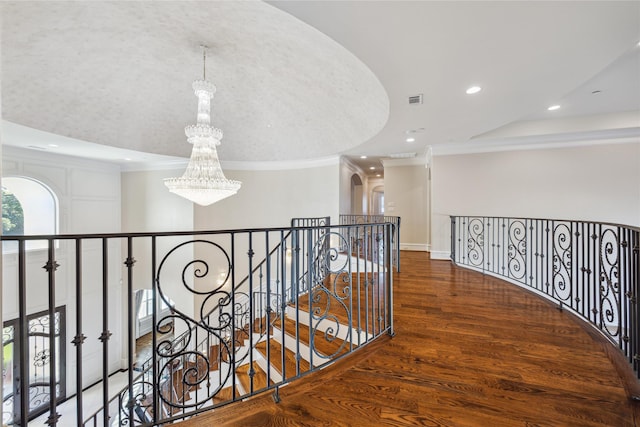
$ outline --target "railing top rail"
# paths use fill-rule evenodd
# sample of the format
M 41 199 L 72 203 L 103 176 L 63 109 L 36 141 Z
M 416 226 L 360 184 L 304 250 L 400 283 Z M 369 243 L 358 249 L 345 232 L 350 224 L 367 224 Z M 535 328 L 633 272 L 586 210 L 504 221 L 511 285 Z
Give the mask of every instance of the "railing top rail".
M 382 225 L 386 223 L 362 223 L 364 224 L 320 225 L 306 226 L 286 227 L 264 228 L 233 229 L 227 230 L 203 230 L 181 231 L 155 232 L 115 233 L 102 233 L 68 234 L 36 235 L 4 235 L 0 236 L 0 241 L 39 240 L 65 240 L 88 239 L 105 239 L 128 238 L 189 236 L 200 235 L 220 235 L 273 232 L 287 232 L 295 230 L 324 230 L 328 228 L 343 229 L 346 227 L 360 227 L 364 225 Z
M 471 215 L 448 215 L 452 218 L 468 218 L 491 219 L 518 220 L 539 221 L 579 223 L 610 226 L 615 227 L 619 227 L 637 231 L 640 232 L 640 226 L 636 226 L 627 224 L 589 220 L 571 219 L 545 218 L 527 217 L 513 216 L 515 217 L 501 216 L 493 216 Z

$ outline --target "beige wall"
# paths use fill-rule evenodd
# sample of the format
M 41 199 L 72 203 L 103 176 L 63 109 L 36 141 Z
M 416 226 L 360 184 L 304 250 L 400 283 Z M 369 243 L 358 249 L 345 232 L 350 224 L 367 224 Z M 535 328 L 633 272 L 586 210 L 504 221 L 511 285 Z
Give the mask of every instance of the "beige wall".
M 339 214 L 356 214 L 357 210 L 352 205 L 352 200 L 351 181 L 353 175 L 358 175 L 363 183 L 362 188 L 362 193 L 367 195 L 368 191 L 367 181 L 362 170 L 346 159 L 342 157 L 340 161 L 339 178 Z M 358 212 L 367 214 L 367 211 L 360 209 L 363 212 Z
M 428 250 L 428 190 L 428 169 L 423 165 L 390 166 L 389 163 L 385 163 L 384 187 L 385 199 L 385 215 L 401 217 L 401 223 L 400 248 L 408 250 Z
M 163 181 L 164 178 L 181 175 L 184 170 L 161 170 L 157 171 L 145 171 L 125 172 L 121 173 L 122 217 L 122 232 L 144 232 L 187 231 L 193 229 L 193 204 L 188 201 L 169 192 Z M 193 259 L 193 248 L 188 248 L 189 252 L 179 252 L 163 270 L 162 292 L 174 302 L 177 309 L 189 316 L 193 315 L 194 298 L 192 293 L 184 289 L 179 279 L 168 281 L 165 277 L 179 277 L 182 268 Z M 133 256 L 136 262 L 133 272 L 134 289 L 151 289 L 153 282 L 151 260 L 151 240 L 147 238 L 138 238 L 133 241 Z M 158 264 L 167 252 L 185 239 L 183 238 L 157 238 Z M 176 335 L 187 328 L 180 322 L 176 323 Z M 165 270 L 172 270 L 167 275 Z
M 138 232 L 181 231 L 193 229 L 193 204 L 186 200 L 169 192 L 163 181 L 164 178 L 183 175 L 184 170 L 161 170 L 157 171 L 122 172 L 122 232 Z
M 279 170 L 225 171 L 227 178 L 242 181 L 242 186 L 237 194 L 207 207 L 196 206 L 195 211 L 194 228 L 198 230 L 251 228 L 262 227 L 288 227 L 292 217 L 332 216 L 331 222 L 337 224 L 338 218 L 339 190 L 339 167 L 337 163 L 335 165 L 289 170 Z
M 447 257 L 450 249 L 450 228 L 449 215 L 507 216 L 604 221 L 639 226 L 640 222 L 640 141 L 635 143 L 594 145 L 581 147 L 437 156 L 433 157 L 432 190 L 432 257 Z

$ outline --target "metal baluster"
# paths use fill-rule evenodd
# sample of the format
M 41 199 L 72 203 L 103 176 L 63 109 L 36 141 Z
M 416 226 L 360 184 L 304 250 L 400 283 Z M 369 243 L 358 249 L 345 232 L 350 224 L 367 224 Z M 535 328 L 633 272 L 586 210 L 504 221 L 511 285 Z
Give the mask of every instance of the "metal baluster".
M 249 295 L 253 294 L 253 276 L 251 273 L 253 270 L 253 258 L 254 254 L 253 247 L 253 234 L 250 230 L 248 234 L 248 241 L 249 249 L 247 253 L 248 259 L 249 283 Z M 249 350 L 249 369 L 248 374 L 250 378 L 250 394 L 254 394 L 254 381 L 255 371 L 253 365 L 253 351 L 254 347 L 253 338 L 253 334 L 250 334 L 249 339 Z M 254 309 L 251 297 L 249 300 L 249 312 L 252 318 L 254 317 Z M 232 332 L 233 340 L 235 343 L 235 328 Z
M 57 359 L 56 354 L 55 319 L 55 272 L 59 266 L 55 259 L 55 241 L 52 239 L 48 239 L 48 263 L 43 267 L 47 270 L 48 276 L 48 306 L 49 328 L 49 394 L 50 392 L 49 400 L 49 416 L 46 423 L 50 426 L 56 426 L 61 414 L 56 413 L 57 407 L 56 376 L 56 363 Z M 24 420 L 21 421 L 26 424 Z
M 76 335 L 72 342 L 76 348 L 76 412 L 77 424 L 83 423 L 83 405 L 82 378 L 83 373 L 82 364 L 82 345 L 86 338 L 82 331 L 82 243 L 82 239 L 75 239 L 75 245 L 76 281 L 76 285 L 75 289 L 76 297 Z M 65 344 L 61 343 L 61 346 Z
M 270 307 L 271 287 L 271 263 L 269 253 L 270 253 L 269 242 L 269 234 L 266 230 L 265 235 L 266 270 L 266 307 L 264 311 L 265 319 L 266 333 L 266 342 L 267 370 L 266 374 L 267 378 L 267 388 L 271 381 L 271 349 L 270 320 L 271 322 L 270 315 L 271 311 Z M 284 367 L 284 362 L 283 362 L 282 367 Z M 284 361 L 284 353 L 283 355 L 283 359 Z M 282 346 L 283 350 L 284 346 Z
M 298 368 L 299 370 L 300 347 L 300 340 L 299 297 L 301 291 L 300 286 L 300 280 L 303 278 L 300 272 L 299 257 L 300 252 L 299 241 L 299 236 L 300 230 L 292 230 L 292 251 L 291 274 L 291 291 L 293 294 L 293 299 L 295 310 L 295 328 L 296 350 L 298 361 Z M 312 371 L 313 367 L 310 363 L 310 368 Z
M 130 424 L 133 425 L 134 419 L 134 413 L 135 399 L 133 389 L 133 381 L 134 383 L 133 372 L 134 344 L 134 339 L 133 318 L 134 316 L 132 300 L 133 290 L 133 267 L 136 262 L 132 255 L 133 249 L 132 237 L 127 237 L 127 257 L 124 264 L 127 268 L 127 339 L 128 371 L 128 384 L 129 400 L 127 403 Z
M 102 312 L 103 316 L 102 321 L 103 330 L 99 338 L 103 345 L 103 361 L 102 373 L 103 393 L 103 426 L 109 426 L 109 397 L 108 374 L 108 344 L 111 334 L 108 328 L 108 247 L 106 238 L 102 238 Z
M 308 310 L 309 316 L 308 325 L 309 331 L 310 365 L 313 370 L 313 355 L 315 348 L 315 332 L 312 325 L 313 313 L 312 297 L 314 273 L 314 266 L 312 258 L 312 247 L 311 230 L 307 228 L 306 233 L 303 233 L 303 238 L 305 238 L 304 234 L 306 234 L 306 242 L 307 278 L 308 276 L 307 285 Z M 325 278 L 318 277 L 319 281 Z
M 18 383 L 19 394 L 14 402 L 14 419 L 25 425 L 28 419 L 29 403 L 29 358 L 28 325 L 26 302 L 26 262 L 25 241 L 21 238 L 18 242 L 18 306 L 19 315 L 17 333 L 17 338 L 15 342 L 18 346 L 19 361 L 13 361 L 18 363 L 19 376 L 16 380 Z M 19 406 L 19 418 L 16 418 L 15 406 Z
M 385 287 L 387 296 L 388 310 L 388 319 L 389 335 L 393 337 L 395 333 L 393 317 L 393 274 L 391 266 L 391 262 L 390 257 L 391 255 L 390 250 L 386 253 L 387 258 L 387 262 L 384 263 L 388 265 L 386 277 L 385 282 Z M 386 229 L 386 239 L 388 245 L 390 243 L 391 235 L 391 228 L 387 226 Z M 389 249 L 391 247 L 387 246 Z
M 236 272 L 235 265 L 235 233 L 231 232 L 230 235 L 230 247 L 231 267 L 232 271 L 230 272 L 231 286 L 231 304 L 233 308 L 235 305 Z M 236 401 L 237 390 L 236 383 L 237 375 L 235 361 L 235 340 L 231 339 L 231 348 L 230 348 L 227 355 L 229 366 L 231 373 L 232 400 Z M 236 324 L 235 316 L 231 316 L 231 326 L 232 330 L 235 330 Z M 220 360 L 224 356 L 220 353 L 223 349 L 222 340 L 219 345 Z M 223 369 L 219 369 L 221 375 Z M 222 381 L 220 375 L 220 384 Z M 220 338 L 224 339 L 224 335 Z
M 358 334 L 358 346 L 362 345 L 361 340 L 362 330 L 361 303 L 362 281 L 362 276 L 366 282 L 367 274 L 367 265 L 365 262 L 364 273 L 360 269 L 360 262 L 356 262 L 356 287 L 355 291 L 357 296 L 357 326 L 356 330 Z
M 158 425 L 159 418 L 160 399 L 159 395 L 160 391 L 160 382 L 158 378 L 158 363 L 156 351 L 157 347 L 157 335 L 156 327 L 159 320 L 157 315 L 157 311 L 159 306 L 158 293 L 157 260 L 156 256 L 157 248 L 157 236 L 151 236 L 151 277 L 153 278 L 152 285 L 152 303 L 154 308 L 152 312 L 152 335 L 151 376 L 152 391 L 153 395 L 152 402 L 153 421 L 154 425 Z

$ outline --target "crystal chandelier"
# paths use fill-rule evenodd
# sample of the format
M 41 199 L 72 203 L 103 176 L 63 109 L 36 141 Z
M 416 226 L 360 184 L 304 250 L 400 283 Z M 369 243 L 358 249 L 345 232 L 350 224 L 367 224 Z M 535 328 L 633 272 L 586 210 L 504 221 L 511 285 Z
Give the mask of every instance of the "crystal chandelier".
M 197 124 L 185 126 L 185 133 L 188 142 L 193 145 L 191 156 L 185 172 L 181 177 L 168 178 L 164 180 L 169 191 L 200 205 L 207 206 L 235 194 L 241 188 L 241 182 L 227 179 L 222 171 L 217 152 L 216 146 L 220 145 L 223 134 L 222 130 L 216 128 L 211 125 L 210 113 L 211 101 L 217 88 L 210 82 L 206 80 L 206 46 L 203 46 L 203 79 L 194 81 L 192 86 L 198 99 Z

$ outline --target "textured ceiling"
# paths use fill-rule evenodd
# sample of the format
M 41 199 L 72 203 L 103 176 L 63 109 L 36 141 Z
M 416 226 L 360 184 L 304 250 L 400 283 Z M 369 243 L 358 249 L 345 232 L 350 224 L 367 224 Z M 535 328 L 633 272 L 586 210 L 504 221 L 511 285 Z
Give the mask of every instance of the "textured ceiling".
M 219 89 L 213 104 L 213 124 L 226 132 L 220 148 L 221 160 L 256 161 L 319 159 L 337 155 L 366 156 L 379 168 L 381 158 L 412 153 L 422 157 L 429 147 L 471 147 L 487 139 L 505 139 L 504 135 L 533 139 L 561 131 L 587 137 L 585 129 L 633 129 L 632 135 L 640 135 L 640 123 L 630 111 L 640 112 L 640 2 L 579 1 L 559 2 L 344 1 L 240 2 L 187 2 L 2 2 L 2 95 L 3 119 L 40 130 L 95 143 L 145 152 L 187 157 L 190 151 L 182 128 L 195 120 L 196 99 L 190 90 L 191 81 L 202 76 L 200 43 L 211 45 L 208 75 Z M 424 104 L 409 106 L 407 98 L 418 93 L 424 94 Z M 484 89 L 473 97 L 464 93 L 470 85 L 480 85 Z M 23 131 L 11 133 L 9 144 L 21 145 L 18 137 Z M 408 132 L 417 130 L 414 142 L 406 142 Z M 547 111 L 548 105 L 562 104 L 557 112 Z
M 225 133 L 219 153 L 225 160 L 282 160 L 316 158 L 331 155 L 362 143 L 381 131 L 388 118 L 388 97 L 374 74 L 351 53 L 322 33 L 274 7 L 260 2 L 18 2 L 2 4 L 2 112 L 5 120 L 37 129 L 95 143 L 161 154 L 189 157 L 190 149 L 183 132 L 183 126 L 195 122 L 197 102 L 191 88 L 191 82 L 202 77 L 203 67 L 200 43 L 208 44 L 207 76 L 218 88 L 212 106 L 213 124 Z

